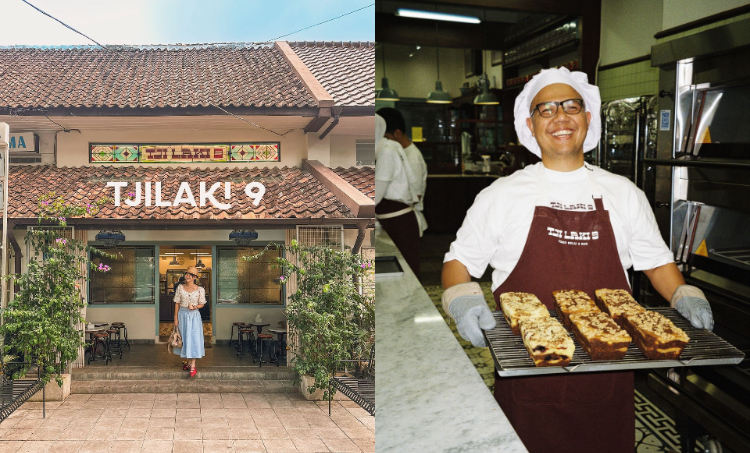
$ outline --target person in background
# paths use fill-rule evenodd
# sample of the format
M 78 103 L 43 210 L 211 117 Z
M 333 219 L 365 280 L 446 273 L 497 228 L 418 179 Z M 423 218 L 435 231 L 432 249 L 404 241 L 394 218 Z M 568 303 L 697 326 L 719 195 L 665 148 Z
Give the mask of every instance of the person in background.
M 179 278 L 175 277 L 173 279 L 173 289 L 172 294 L 176 294 L 177 289 L 179 285 L 181 285 L 185 284 L 185 280 L 184 276 L 180 277 Z
M 687 285 L 662 237 L 645 194 L 627 179 L 584 163 L 584 153 L 596 147 L 600 137 L 600 90 L 587 82 L 587 74 L 560 69 L 543 70 L 528 82 L 515 101 L 515 126 L 520 143 L 543 160 L 496 181 L 478 195 L 443 262 L 443 308 L 454 318 L 460 335 L 476 346 L 485 346 L 481 330 L 494 328 L 495 322 L 478 284 L 470 279 L 481 277 L 489 263 L 494 268 L 492 288 L 498 308 L 500 293 L 517 292 L 533 293 L 551 310 L 553 306 L 552 290 L 581 289 L 593 297 L 595 289 L 604 288 L 630 290 L 626 270 L 631 267 L 644 272 L 656 290 L 697 328 L 713 329 L 713 319 L 708 301 L 698 288 Z M 495 397 L 529 452 L 632 452 L 635 444 L 634 383 L 633 371 L 621 371 L 495 379 Z
M 190 377 L 194 377 L 197 372 L 195 364 L 197 359 L 201 358 L 205 355 L 203 327 L 202 319 L 199 311 L 206 303 L 205 291 L 203 287 L 197 285 L 199 273 L 198 269 L 194 267 L 189 267 L 184 276 L 185 283 L 177 286 L 174 298 L 175 307 L 174 324 L 178 327 L 183 340 L 183 346 L 179 348 L 174 348 L 173 352 L 183 358 L 189 359 L 190 364 L 183 364 L 183 369 L 190 371 Z
M 420 234 L 419 225 L 414 206 L 420 199 L 414 191 L 411 182 L 414 178 L 402 147 L 398 142 L 385 138 L 387 124 L 383 117 L 376 114 L 376 126 L 375 130 L 376 148 L 375 188 L 376 216 L 378 223 L 388 234 L 418 279 L 419 277 L 419 240 Z
M 424 196 L 426 191 L 427 177 L 427 167 L 422 153 L 404 132 L 406 128 L 404 119 L 401 113 L 397 110 L 393 108 L 381 108 L 377 113 L 386 120 L 386 128 L 385 137 L 390 140 L 397 142 L 404 150 L 407 162 L 411 171 L 410 183 L 412 190 L 418 197 L 418 201 L 414 207 L 419 225 L 420 233 L 420 238 L 427 227 L 427 223 L 423 213 L 424 209 Z

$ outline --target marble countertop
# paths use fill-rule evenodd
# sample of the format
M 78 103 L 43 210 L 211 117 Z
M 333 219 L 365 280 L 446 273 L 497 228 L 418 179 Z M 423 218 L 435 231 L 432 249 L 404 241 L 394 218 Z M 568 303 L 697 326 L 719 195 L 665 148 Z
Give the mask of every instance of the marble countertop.
M 378 228 L 375 233 L 376 256 L 396 255 L 404 271 L 403 276 L 382 278 L 376 275 L 376 347 L 377 351 L 376 372 L 376 453 L 397 452 L 527 452 L 525 448 L 488 389 L 428 296 L 386 233 Z

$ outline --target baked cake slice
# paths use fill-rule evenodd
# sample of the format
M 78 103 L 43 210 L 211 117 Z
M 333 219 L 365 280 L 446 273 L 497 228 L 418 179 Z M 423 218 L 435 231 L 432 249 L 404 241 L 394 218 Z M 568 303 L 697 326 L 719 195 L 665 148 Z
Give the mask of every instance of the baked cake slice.
M 676 326 L 668 319 L 659 313 L 647 310 L 640 313 L 626 313 L 623 318 L 623 325 L 633 339 L 638 348 L 650 359 L 678 359 L 690 339 L 684 331 Z
M 500 301 L 501 309 L 505 318 L 515 335 L 519 335 L 520 331 L 518 325 L 519 320 L 526 318 L 534 318 L 536 317 L 549 318 L 549 312 L 547 309 L 535 295 L 527 293 L 514 292 L 500 294 Z
M 620 289 L 599 289 L 595 291 L 597 306 L 604 312 L 610 315 L 618 324 L 622 326 L 622 319 L 624 315 L 628 313 L 632 314 L 644 312 L 645 308 L 638 304 L 628 291 Z
M 631 337 L 605 312 L 589 312 L 571 313 L 570 318 L 575 338 L 592 360 L 619 360 L 625 356 Z
M 571 325 L 569 317 L 571 314 L 576 313 L 596 311 L 600 311 L 595 302 L 590 298 L 586 292 L 578 290 L 559 290 L 553 292 L 554 303 L 557 311 L 558 316 L 561 320 L 566 329 L 571 330 Z
M 519 323 L 523 342 L 532 359 L 537 367 L 552 366 L 568 366 L 573 356 L 575 348 L 574 342 L 566 330 L 556 319 L 550 317 L 522 318 Z

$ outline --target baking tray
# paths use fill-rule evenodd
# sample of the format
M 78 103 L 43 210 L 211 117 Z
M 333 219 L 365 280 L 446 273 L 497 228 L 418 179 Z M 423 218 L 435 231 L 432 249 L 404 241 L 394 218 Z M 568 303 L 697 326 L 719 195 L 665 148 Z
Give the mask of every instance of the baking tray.
M 695 328 L 673 308 L 652 308 L 648 310 L 660 313 L 669 319 L 678 327 L 686 332 L 690 339 L 678 360 L 650 360 L 638 349 L 634 343 L 630 343 L 624 359 L 612 361 L 608 360 L 594 361 L 586 354 L 571 333 L 575 346 L 575 351 L 569 367 L 536 367 L 529 355 L 520 336 L 513 334 L 501 311 L 493 313 L 497 323 L 495 328 L 483 332 L 496 366 L 496 371 L 499 376 L 523 376 L 621 370 L 647 369 L 710 365 L 728 365 L 737 364 L 743 360 L 745 354 L 710 331 Z M 557 320 L 557 314 L 553 309 L 549 314 Z

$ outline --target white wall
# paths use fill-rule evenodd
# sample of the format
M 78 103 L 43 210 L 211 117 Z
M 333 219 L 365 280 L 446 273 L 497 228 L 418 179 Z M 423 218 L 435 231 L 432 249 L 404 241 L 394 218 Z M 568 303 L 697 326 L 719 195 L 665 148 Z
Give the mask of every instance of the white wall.
M 342 167 L 347 168 L 356 166 L 356 140 L 372 140 L 374 135 L 360 136 L 337 136 L 331 135 L 330 148 L 330 167 L 333 168 Z
M 215 323 L 214 340 L 230 340 L 231 327 L 233 322 L 255 322 L 256 317 L 259 313 L 263 323 L 269 323 L 271 325 L 263 328 L 263 333 L 269 333 L 268 329 L 280 328 L 277 322 L 285 320 L 284 307 L 277 306 L 273 307 L 249 306 L 225 306 L 217 305 L 215 312 Z M 234 335 L 235 340 L 237 332 L 235 328 Z
M 657 42 L 653 36 L 662 29 L 662 0 L 602 0 L 601 9 L 601 40 L 600 44 L 601 58 L 600 65 L 606 65 L 643 56 L 651 53 L 651 46 Z M 679 2 L 683 4 L 682 8 L 686 9 L 684 0 Z
M 750 4 L 747 0 L 663 0 L 663 9 L 662 30 L 668 29 L 738 7 Z
M 124 322 L 128 331 L 128 339 L 149 340 L 154 340 L 156 336 L 156 309 L 153 305 L 144 307 L 118 307 L 94 306 L 90 305 L 87 307 L 86 318 L 86 322 L 99 321 L 110 323 L 115 322 Z

